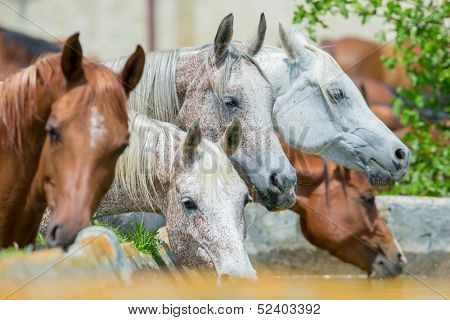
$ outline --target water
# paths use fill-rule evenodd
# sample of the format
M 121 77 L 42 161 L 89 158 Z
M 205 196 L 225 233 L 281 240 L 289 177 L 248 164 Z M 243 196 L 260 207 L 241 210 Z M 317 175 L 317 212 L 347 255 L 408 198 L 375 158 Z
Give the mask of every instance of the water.
M 66 279 L 38 279 L 13 294 L 8 298 L 17 299 L 156 299 L 442 299 L 450 297 L 450 277 L 425 277 L 415 278 L 407 276 L 403 276 L 391 279 L 368 279 L 362 276 L 317 276 L 297 275 L 285 276 L 267 271 L 259 271 L 260 280 L 256 282 L 242 281 L 225 281 L 219 286 L 213 274 L 195 274 L 184 277 L 177 275 L 168 276 L 160 273 L 150 272 L 140 274 L 129 283 L 125 284 L 113 279 L 86 279 L 82 281 L 75 279 L 70 280 Z M 12 284 L 0 287 L 0 296 L 4 297 L 21 284 Z

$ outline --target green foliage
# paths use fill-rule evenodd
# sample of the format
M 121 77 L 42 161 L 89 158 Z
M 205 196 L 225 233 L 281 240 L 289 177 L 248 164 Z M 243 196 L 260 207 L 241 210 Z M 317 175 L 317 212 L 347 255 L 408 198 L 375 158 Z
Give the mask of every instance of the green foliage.
M 6 248 L 0 250 L 0 258 L 1 258 L 17 254 L 22 254 L 29 253 L 33 250 L 33 246 L 31 245 L 29 245 L 23 248 L 20 248 L 13 246 Z
M 126 235 L 122 234 L 118 228 L 108 225 L 98 220 L 95 220 L 93 221 L 94 225 L 104 227 L 109 229 L 112 230 L 117 237 L 120 243 L 129 242 L 128 238 Z
M 41 246 L 44 247 L 45 245 L 45 239 L 43 235 L 39 232 L 38 233 L 36 239 L 36 243 Z
M 94 220 L 95 225 L 104 227 L 108 228 L 114 232 L 118 238 L 121 243 L 126 242 L 132 242 L 135 246 L 138 251 L 144 254 L 148 254 L 152 256 L 159 265 L 162 259 L 159 254 L 160 244 L 160 240 L 158 236 L 158 229 L 150 230 L 146 228 L 143 222 L 135 224 L 132 232 L 129 232 L 125 234 L 120 232 L 118 228 L 110 226 L 98 220 Z
M 449 31 L 444 22 L 450 15 L 450 1 L 414 0 L 407 1 L 387 0 L 306 0 L 304 4 L 298 5 L 293 18 L 294 23 L 303 23 L 312 39 L 316 39 L 315 29 L 317 26 L 328 27 L 324 21 L 327 14 L 340 15 L 346 18 L 351 14 L 358 16 L 364 25 L 373 16 L 382 17 L 387 30 L 380 30 L 375 36 L 378 41 L 393 44 L 396 54 L 391 57 L 383 57 L 382 60 L 386 67 L 391 70 L 398 65 L 404 69 L 412 84 L 410 88 L 398 88 L 398 94 L 404 99 L 396 98 L 393 102 L 394 112 L 401 117 L 402 123 L 412 129 L 402 140 L 410 147 L 413 156 L 407 176 L 390 191 L 390 193 L 401 194 L 438 196 L 448 196 L 450 187 L 450 166 L 449 162 L 450 148 L 445 142 L 450 138 L 448 125 L 434 124 L 424 118 L 419 111 L 425 108 L 450 112 L 450 106 L 438 102 L 438 95 L 449 96 L 450 86 Z M 405 98 L 413 103 L 419 108 L 415 110 L 405 105 Z M 393 31 L 396 35 L 394 39 L 386 39 L 386 31 Z M 440 130 L 439 134 L 432 135 L 435 126 Z

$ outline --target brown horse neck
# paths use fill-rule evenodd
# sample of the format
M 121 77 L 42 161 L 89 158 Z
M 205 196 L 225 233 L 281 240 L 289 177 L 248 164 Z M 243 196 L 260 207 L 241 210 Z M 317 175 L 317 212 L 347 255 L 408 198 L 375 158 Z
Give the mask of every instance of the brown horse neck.
M 6 247 L 12 244 L 12 237 L 13 227 L 17 221 L 18 215 L 23 209 L 35 173 L 38 166 L 39 157 L 46 135 L 45 124 L 50 113 L 52 104 L 63 87 L 61 76 L 58 75 L 59 69 L 59 60 L 56 54 L 48 57 L 43 57 L 34 65 L 6 79 L 0 86 L 0 94 L 2 98 L 0 105 L 0 218 L 0 247 Z
M 297 183 L 299 187 L 298 195 L 308 197 L 322 182 L 324 178 L 324 162 L 320 157 L 304 153 L 291 147 L 277 134 L 284 152 L 292 165 L 295 169 L 297 174 Z

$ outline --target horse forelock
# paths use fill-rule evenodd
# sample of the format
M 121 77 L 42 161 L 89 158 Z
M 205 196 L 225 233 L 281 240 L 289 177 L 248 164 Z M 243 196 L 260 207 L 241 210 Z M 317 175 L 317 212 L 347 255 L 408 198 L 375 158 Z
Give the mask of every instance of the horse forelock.
M 234 43 L 231 43 L 226 53 L 222 62 L 217 66 L 213 53 L 214 53 L 213 49 L 207 57 L 208 60 L 205 64 L 207 68 L 207 73 L 210 80 L 211 87 L 215 94 L 218 99 L 223 102 L 223 96 L 226 90 L 231 76 L 232 70 L 234 65 L 240 61 L 246 60 L 247 61 L 256 68 L 258 72 L 267 83 L 270 84 L 269 80 L 260 66 L 253 56 L 246 52 L 241 48 L 242 44 L 238 42 Z M 211 76 L 211 72 L 213 67 L 217 68 L 218 74 L 215 82 L 212 81 Z
M 158 204 L 162 199 L 158 199 L 158 189 L 167 185 L 175 186 L 177 177 L 177 170 L 182 163 L 183 151 L 183 142 L 186 134 L 174 125 L 156 120 L 150 119 L 143 115 L 132 113 L 129 121 L 131 134 L 129 147 L 119 159 L 116 168 L 116 177 L 111 192 L 114 197 L 114 190 L 125 189 L 128 195 L 136 204 L 143 203 L 149 208 L 154 209 L 154 204 Z M 238 177 L 230 161 L 221 149 L 215 144 L 202 138 L 198 151 L 199 155 L 192 165 L 192 176 L 206 194 L 222 194 L 226 186 L 232 185 L 234 178 Z M 165 194 L 169 190 L 163 190 Z
M 328 103 L 330 103 L 328 96 L 325 92 L 328 88 L 333 85 L 338 77 L 344 73 L 340 66 L 332 56 L 328 53 L 324 51 L 319 48 L 309 44 L 306 44 L 304 47 L 314 53 L 316 57 L 314 65 L 314 69 L 313 73 L 316 78 L 320 88 L 326 98 Z
M 121 122 L 127 122 L 127 99 L 122 82 L 119 77 L 106 67 L 93 60 L 83 62 L 83 69 L 86 80 L 87 81 L 75 89 L 77 90 L 69 90 L 71 95 L 69 105 L 64 108 L 64 112 L 84 117 L 91 114 L 87 111 L 94 107 L 104 115 L 109 115 L 117 119 Z
M 60 54 L 55 54 L 47 54 L 41 57 L 31 66 L 12 75 L 3 81 L 0 85 L 0 96 L 2 97 L 0 103 L 0 130 L 4 132 L 0 137 L 0 147 L 7 148 L 17 152 L 21 150 L 23 146 L 23 138 L 22 133 L 24 129 L 31 121 L 37 117 L 37 105 L 38 103 L 36 94 L 39 86 L 49 86 L 52 78 L 56 77 L 62 81 L 62 75 L 59 64 L 60 60 Z

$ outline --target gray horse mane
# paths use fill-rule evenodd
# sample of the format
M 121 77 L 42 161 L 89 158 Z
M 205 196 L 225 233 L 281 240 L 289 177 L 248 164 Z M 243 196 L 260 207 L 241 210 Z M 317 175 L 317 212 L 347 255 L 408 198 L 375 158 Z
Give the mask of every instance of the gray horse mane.
M 117 198 L 125 191 L 130 199 L 136 204 L 144 206 L 143 210 L 150 208 L 155 212 L 154 204 L 160 204 L 162 199 L 157 199 L 159 189 L 165 184 L 174 185 L 176 177 L 176 170 L 181 164 L 183 144 L 186 135 L 187 134 L 174 125 L 156 120 L 150 119 L 143 115 L 131 111 L 129 119 L 130 134 L 130 145 L 117 162 L 114 182 L 107 195 L 109 199 Z M 218 145 L 203 138 L 198 148 L 199 154 L 192 168 L 192 174 L 195 180 L 201 186 L 194 186 L 205 190 L 205 198 L 212 196 L 218 196 L 231 184 L 239 178 L 229 159 Z
M 215 81 L 212 80 L 211 73 L 212 66 L 214 66 L 214 54 L 212 45 L 206 45 L 201 47 L 177 49 L 158 52 L 151 52 L 146 54 L 145 64 L 142 77 L 137 87 L 130 95 L 128 102 L 129 107 L 140 114 L 144 114 L 151 118 L 166 122 L 173 122 L 180 109 L 177 95 L 176 84 L 176 68 L 178 59 L 182 53 L 196 52 L 207 50 L 211 51 L 206 56 L 204 66 L 206 73 L 210 80 L 210 84 L 213 91 L 218 99 L 223 102 L 223 96 L 230 78 L 233 66 L 238 60 L 245 59 L 255 66 L 264 79 L 269 82 L 263 71 L 253 57 L 245 51 L 239 49 L 239 43 L 231 43 L 222 63 L 219 68 L 219 72 Z M 113 70 L 117 72 L 122 69 L 128 57 L 107 61 L 105 64 Z

